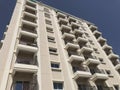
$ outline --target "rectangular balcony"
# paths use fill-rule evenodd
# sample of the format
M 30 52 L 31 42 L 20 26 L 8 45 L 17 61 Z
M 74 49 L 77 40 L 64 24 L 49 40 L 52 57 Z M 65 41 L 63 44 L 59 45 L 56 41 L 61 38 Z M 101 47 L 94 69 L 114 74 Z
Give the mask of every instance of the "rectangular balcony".
M 31 6 L 31 7 L 36 8 L 36 3 L 29 0 L 27 0 L 26 3 L 26 5 Z
M 29 26 L 37 27 L 37 24 L 29 21 L 23 20 L 22 19 L 22 24 L 31 25 Z
M 101 48 L 106 52 L 107 52 L 113 49 L 112 48 L 112 47 L 106 44 Z
M 86 65 L 89 66 L 96 66 L 100 64 L 100 61 L 94 58 L 88 58 L 85 62 Z
M 119 59 L 119 55 L 117 55 L 113 53 L 111 53 L 111 55 L 110 53 L 108 57 L 110 60 L 114 60 Z
M 36 73 L 38 69 L 39 68 L 35 65 L 31 65 L 25 64 L 16 63 L 14 66 L 14 71 L 13 69 L 14 74 L 16 72 L 23 72 Z
M 58 17 L 64 18 L 67 16 L 63 13 L 59 12 L 57 12 L 57 17 L 60 18 Z
M 32 33 L 25 31 L 21 30 L 20 34 L 22 35 L 29 36 L 35 38 L 37 38 L 37 34 Z
M 24 12 L 31 13 L 29 14 L 36 15 L 37 11 L 35 10 L 30 9 L 32 8 L 26 7 L 25 6 Z
M 69 16 L 69 22 L 71 23 L 72 22 L 76 22 L 76 19 L 73 17 Z
M 80 49 L 80 53 L 85 54 L 87 55 L 92 53 L 93 51 L 93 49 L 89 47 L 85 46 L 84 46 Z
M 59 18 L 58 23 L 59 21 L 60 26 L 62 24 L 67 25 L 68 24 L 68 20 L 65 18 Z
M 79 33 L 80 36 L 84 34 L 84 31 L 82 31 L 79 29 L 74 29 L 73 33 L 76 35 L 78 35 Z
M 89 27 L 92 32 L 96 31 L 98 28 L 96 26 L 90 25 L 90 27 Z
M 90 79 L 92 76 L 90 72 L 85 70 L 85 71 L 80 70 L 82 71 L 79 70 L 74 73 L 74 77 L 72 77 L 76 80 L 80 78 Z
M 98 39 L 102 34 L 102 33 L 98 31 L 94 31 L 93 33 L 96 38 Z
M 65 49 L 70 50 L 77 50 L 79 47 L 80 46 L 72 43 L 67 43 L 65 47 Z
M 37 11 L 37 9 L 28 5 L 25 5 L 25 7 L 35 11 Z
M 99 37 L 97 41 L 99 42 L 102 47 L 106 42 L 107 40 L 102 37 Z
M 74 22 L 71 22 L 71 26 L 74 28 L 78 28 L 77 29 L 81 26 L 80 25 Z
M 24 44 L 18 44 L 17 51 L 22 50 L 33 52 L 37 52 L 38 50 L 38 49 L 35 45 L 31 44 L 26 44 L 28 45 Z M 34 46 L 35 46 L 35 47 L 34 48 Z
M 85 45 L 88 41 L 88 40 L 82 37 L 78 37 L 77 40 L 78 44 L 80 44 Z
M 64 33 L 62 37 L 64 40 L 71 40 L 72 41 L 75 37 L 75 36 L 69 33 Z
M 108 75 L 106 74 L 105 73 L 103 70 L 98 70 L 97 72 L 96 70 L 92 77 L 92 81 L 106 81 L 108 79 Z
M 72 63 L 76 62 L 79 63 L 83 62 L 85 60 L 83 56 L 73 55 L 71 55 L 69 59 L 69 62 Z
M 31 16 L 29 17 L 36 18 L 37 20 L 37 16 L 35 15 L 24 11 L 24 15 Z
M 71 27 L 67 25 L 61 25 L 61 31 L 68 32 L 72 31 L 71 30 Z

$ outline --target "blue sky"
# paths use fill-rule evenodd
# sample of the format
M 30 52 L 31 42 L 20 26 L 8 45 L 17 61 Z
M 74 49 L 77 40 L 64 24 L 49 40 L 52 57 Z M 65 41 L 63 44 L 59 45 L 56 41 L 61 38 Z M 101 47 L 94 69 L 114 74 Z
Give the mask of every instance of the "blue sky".
M 101 31 L 103 34 L 103 38 L 104 36 L 107 40 L 108 44 L 112 46 L 114 52 L 120 55 L 120 29 L 119 31 L 120 25 L 120 0 L 37 0 L 59 9 L 66 12 L 74 15 L 78 17 L 82 18 L 91 22 L 98 26 L 100 32 Z M 0 40 L 2 37 L 2 35 L 5 29 L 6 24 L 8 24 L 12 14 L 12 12 L 14 8 L 16 0 L 0 0 L 0 33 Z

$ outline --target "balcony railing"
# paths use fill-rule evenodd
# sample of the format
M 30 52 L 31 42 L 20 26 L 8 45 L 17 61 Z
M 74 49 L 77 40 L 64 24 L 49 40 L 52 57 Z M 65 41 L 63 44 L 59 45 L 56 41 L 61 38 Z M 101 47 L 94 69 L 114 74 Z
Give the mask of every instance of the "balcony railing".
M 37 47 L 37 44 L 35 43 L 30 43 L 22 41 L 20 41 L 20 44 L 26 45 L 34 47 Z

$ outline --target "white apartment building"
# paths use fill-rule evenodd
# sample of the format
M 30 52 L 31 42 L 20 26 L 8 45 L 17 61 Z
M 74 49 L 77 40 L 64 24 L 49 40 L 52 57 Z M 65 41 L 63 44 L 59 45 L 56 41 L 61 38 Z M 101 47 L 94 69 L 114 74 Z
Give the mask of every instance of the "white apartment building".
M 107 40 L 103 37 L 101 32 L 99 32 L 97 27 L 93 24 L 87 21 L 74 16 L 64 12 L 42 3 L 37 1 L 29 0 L 17 0 L 15 8 L 11 19 L 9 25 L 7 25 L 6 30 L 0 44 L 0 90 L 120 90 L 120 67 L 119 56 L 114 53 L 111 46 L 107 44 Z

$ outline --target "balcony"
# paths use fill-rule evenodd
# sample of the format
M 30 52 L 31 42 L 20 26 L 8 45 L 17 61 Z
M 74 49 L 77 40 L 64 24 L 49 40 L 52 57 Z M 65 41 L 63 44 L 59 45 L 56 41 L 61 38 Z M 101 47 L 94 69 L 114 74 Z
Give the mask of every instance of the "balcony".
M 85 60 L 83 56 L 73 55 L 71 55 L 69 59 L 69 62 L 72 63 L 76 62 L 79 63 L 83 62 Z
M 79 24 L 75 23 L 76 22 L 71 22 L 72 29 L 73 27 L 74 29 L 77 28 L 78 29 L 79 28 Z
M 16 63 L 14 67 L 14 71 L 12 72 L 23 72 L 36 73 L 38 69 L 38 67 L 34 65 L 21 64 Z
M 66 32 L 70 32 L 71 31 L 71 27 L 66 25 L 61 25 L 61 29 L 59 30 Z
M 91 86 L 84 84 L 85 85 L 80 84 L 82 85 L 78 84 L 78 89 L 76 90 L 96 90 L 95 86 Z
M 92 81 L 96 81 L 94 82 L 99 81 L 106 81 L 108 79 L 108 75 L 107 74 L 106 75 L 104 71 L 100 70 L 99 71 L 95 71 L 95 72 L 92 77 L 92 79 L 91 77 Z
M 98 28 L 96 26 L 90 25 L 90 27 L 89 27 L 92 32 L 96 31 Z
M 24 12 L 31 13 L 29 14 L 36 15 L 37 11 L 35 10 L 30 9 L 32 8 L 26 7 L 25 6 Z
M 25 5 L 25 7 L 32 10 L 37 11 L 36 8 L 32 7 L 28 5 Z
M 100 61 L 94 58 L 88 58 L 85 62 L 86 65 L 89 66 L 96 66 L 100 64 Z
M 119 59 L 119 55 L 117 55 L 113 53 L 111 53 L 111 55 L 110 53 L 108 57 L 110 60 L 114 60 Z
M 22 31 L 31 32 L 29 33 L 37 34 L 36 29 L 36 27 L 30 25 L 24 24 L 22 22 L 22 28 L 21 26 Z
M 31 25 L 29 26 L 37 27 L 37 24 L 36 23 L 24 20 L 22 20 L 22 24 Z
M 30 73 L 24 72 L 16 72 L 13 76 L 13 81 L 9 90 L 39 90 L 37 81 L 36 77 L 37 79 L 37 75 L 33 74 L 35 73 L 28 72 Z
M 76 37 L 73 35 L 68 33 L 64 33 L 62 38 L 65 40 L 71 40 L 71 41 Z
M 77 40 L 78 44 L 80 44 L 85 45 L 88 41 L 88 40 L 82 37 L 78 37 Z
M 37 18 L 37 16 L 35 15 L 24 11 L 24 15 L 25 15 L 29 16 L 33 18 Z
M 60 12 L 57 12 L 57 17 L 60 18 L 58 17 L 65 18 L 66 16 L 66 15 Z
M 76 80 L 80 78 L 82 79 L 82 78 L 86 79 L 90 79 L 92 76 L 90 72 L 85 69 L 81 69 L 83 70 L 78 70 L 74 73 L 74 77 L 72 77 Z
M 103 46 L 107 40 L 102 37 L 99 37 L 97 41 L 99 42 L 101 46 Z
M 65 47 L 65 49 L 70 50 L 77 50 L 79 47 L 80 46 L 72 43 L 67 43 Z
M 76 35 L 78 35 L 82 36 L 84 33 L 84 31 L 82 31 L 79 29 L 74 29 L 73 33 Z
M 65 18 L 59 18 L 59 20 L 58 21 L 61 26 L 62 24 L 67 25 L 68 24 L 68 20 Z
M 30 6 L 31 7 L 36 8 L 36 3 L 31 1 L 27 0 L 26 5 Z
M 93 32 L 94 36 L 98 39 L 101 35 L 101 32 L 97 31 L 95 31 Z
M 113 49 L 112 48 L 112 47 L 106 44 L 101 48 L 106 52 L 107 52 Z
M 71 23 L 72 22 L 76 22 L 76 19 L 70 16 L 69 17 L 69 22 Z
M 115 68 L 117 71 L 120 70 L 120 61 L 115 67 Z
M 29 36 L 35 38 L 37 38 L 37 34 L 32 33 L 25 31 L 21 30 L 20 33 L 22 35 Z
M 85 46 L 84 46 L 80 49 L 80 53 L 88 55 L 92 53 L 93 51 L 93 49 L 89 47 Z

